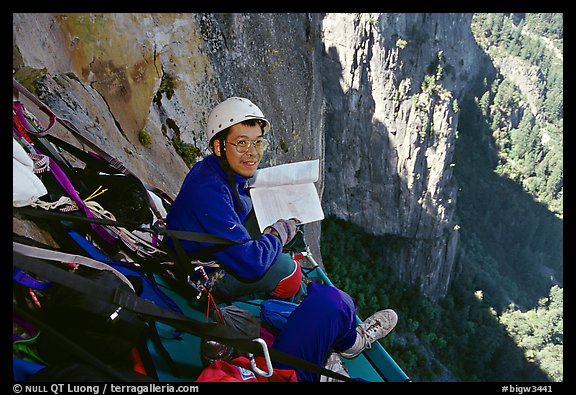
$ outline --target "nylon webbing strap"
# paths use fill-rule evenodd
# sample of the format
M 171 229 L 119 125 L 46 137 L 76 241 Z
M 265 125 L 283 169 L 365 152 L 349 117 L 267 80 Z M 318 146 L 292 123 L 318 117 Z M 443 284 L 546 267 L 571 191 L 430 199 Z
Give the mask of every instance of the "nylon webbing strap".
M 36 279 L 19 269 L 13 267 L 13 280 L 21 284 L 27 288 L 30 288 L 38 290 L 44 290 L 48 289 L 52 286 L 52 282 L 46 282 L 40 281 Z

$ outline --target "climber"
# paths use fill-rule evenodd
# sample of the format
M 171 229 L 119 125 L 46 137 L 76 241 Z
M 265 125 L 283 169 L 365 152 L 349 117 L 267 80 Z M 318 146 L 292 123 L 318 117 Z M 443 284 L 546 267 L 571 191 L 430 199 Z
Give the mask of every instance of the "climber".
M 201 253 L 202 260 L 217 261 L 219 269 L 207 269 L 210 278 L 209 285 L 215 298 L 220 301 L 228 300 L 244 296 L 272 297 L 292 301 L 299 301 L 306 293 L 299 264 L 293 260 L 290 254 L 283 252 L 283 247 L 293 239 L 296 233 L 298 220 L 288 218 L 279 220 L 261 232 L 257 224 L 250 196 L 246 187 L 248 179 L 254 176 L 268 143 L 264 136 L 272 127 L 259 108 L 247 98 L 230 97 L 216 106 L 208 116 L 206 134 L 211 154 L 194 165 L 186 176 L 179 192 L 167 216 L 167 229 L 206 233 L 241 242 L 216 252 L 206 253 L 206 247 L 215 247 L 211 244 L 180 240 L 176 243 L 170 238 L 166 242 L 170 248 L 175 248 L 178 242 L 186 253 L 196 257 Z

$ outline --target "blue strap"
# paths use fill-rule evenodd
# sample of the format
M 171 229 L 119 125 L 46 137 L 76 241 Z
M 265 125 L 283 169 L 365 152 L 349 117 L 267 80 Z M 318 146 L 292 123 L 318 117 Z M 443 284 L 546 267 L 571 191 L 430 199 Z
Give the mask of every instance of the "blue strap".
M 52 286 L 52 282 L 48 281 L 44 282 L 36 279 L 19 269 L 20 268 L 13 267 L 13 280 L 25 286 L 26 287 L 35 289 L 40 290 L 44 290 L 48 289 Z

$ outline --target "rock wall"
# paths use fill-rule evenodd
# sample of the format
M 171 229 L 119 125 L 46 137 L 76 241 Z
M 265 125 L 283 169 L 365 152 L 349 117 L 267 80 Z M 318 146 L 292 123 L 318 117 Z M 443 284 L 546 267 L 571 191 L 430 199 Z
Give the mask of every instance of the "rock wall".
M 452 156 L 457 135 L 458 115 L 458 102 L 481 70 L 481 55 L 470 31 L 471 14 L 330 14 L 323 19 L 323 33 L 325 49 L 324 84 L 327 102 L 326 155 L 324 206 L 328 212 L 362 226 L 371 233 L 396 236 L 394 245 L 382 247 L 383 265 L 390 265 L 404 280 L 421 283 L 421 289 L 432 298 L 445 295 L 453 271 L 458 242 L 457 222 L 455 215 L 457 188 L 452 179 Z
M 230 95 L 246 96 L 258 104 L 272 122 L 271 145 L 262 165 L 320 158 L 323 172 L 317 185 L 326 212 L 364 227 L 368 232 L 396 236 L 404 241 L 400 249 L 386 250 L 387 261 L 405 281 L 420 282 L 423 292 L 434 298 L 445 295 L 453 270 L 458 240 L 454 215 L 456 188 L 452 181 L 451 161 L 458 121 L 457 102 L 480 69 L 480 53 L 470 31 L 471 14 L 26 14 L 13 14 L 13 66 L 15 78 L 31 89 L 60 116 L 73 122 L 85 135 L 123 163 L 147 182 L 175 195 L 189 167 L 206 153 L 205 120 L 212 106 Z M 319 247 L 320 224 L 307 228 L 316 258 L 321 262 Z M 54 134 L 67 133 L 61 128 L 55 127 Z

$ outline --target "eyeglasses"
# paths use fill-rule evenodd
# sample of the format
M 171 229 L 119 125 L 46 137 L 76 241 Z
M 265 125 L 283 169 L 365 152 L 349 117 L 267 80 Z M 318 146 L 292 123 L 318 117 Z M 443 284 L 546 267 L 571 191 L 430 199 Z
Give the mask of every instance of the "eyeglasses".
M 227 141 L 225 142 L 235 146 L 237 152 L 241 154 L 246 152 L 253 146 L 255 147 L 256 151 L 260 153 L 264 151 L 268 146 L 268 141 L 264 139 L 259 139 L 254 141 L 241 139 L 234 143 Z

